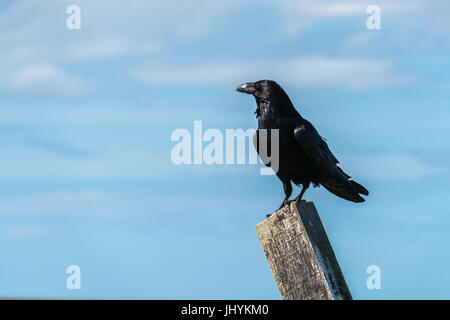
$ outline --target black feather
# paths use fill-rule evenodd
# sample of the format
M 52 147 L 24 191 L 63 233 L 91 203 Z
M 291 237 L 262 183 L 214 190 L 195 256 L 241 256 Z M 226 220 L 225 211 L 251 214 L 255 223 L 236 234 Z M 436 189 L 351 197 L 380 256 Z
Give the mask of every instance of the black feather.
M 255 83 L 249 83 L 242 86 L 237 90 L 251 94 L 255 97 L 257 104 L 256 114 L 258 121 L 258 129 L 279 129 L 279 168 L 276 173 L 283 184 L 286 197 L 282 205 L 289 199 L 292 191 L 291 183 L 304 185 L 300 198 L 311 183 L 316 186 L 321 184 L 330 192 L 344 199 L 355 202 L 364 202 L 360 194 L 368 196 L 368 190 L 357 182 L 350 180 L 350 176 L 343 171 L 338 165 L 339 161 L 331 152 L 325 139 L 321 137 L 312 124 L 301 116 L 294 107 L 290 99 L 283 89 L 273 80 L 262 80 Z M 268 135 L 268 144 L 272 144 Z

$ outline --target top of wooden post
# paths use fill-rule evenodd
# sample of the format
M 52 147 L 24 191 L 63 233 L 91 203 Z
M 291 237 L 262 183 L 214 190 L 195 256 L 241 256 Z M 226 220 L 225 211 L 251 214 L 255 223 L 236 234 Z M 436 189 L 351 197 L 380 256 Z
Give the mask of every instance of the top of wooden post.
M 255 227 L 262 246 L 283 299 L 288 300 L 319 300 L 352 299 L 351 295 L 316 209 L 312 202 L 294 201 L 282 208 Z

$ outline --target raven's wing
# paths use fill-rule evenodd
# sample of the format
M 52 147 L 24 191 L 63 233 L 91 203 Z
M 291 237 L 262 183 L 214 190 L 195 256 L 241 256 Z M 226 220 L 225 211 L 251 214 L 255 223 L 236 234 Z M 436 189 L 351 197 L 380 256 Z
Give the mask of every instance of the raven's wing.
M 348 175 L 337 165 L 339 162 L 336 157 L 332 154 L 326 142 L 319 134 L 312 124 L 303 119 L 301 123 L 294 130 L 294 134 L 296 142 L 304 151 L 311 160 L 324 174 L 321 184 L 329 191 L 345 199 L 356 202 L 361 202 L 365 200 L 358 194 L 368 195 L 369 192 L 361 185 L 354 181 L 348 179 L 351 177 Z
M 339 162 L 335 156 L 333 155 L 324 139 L 319 134 L 312 124 L 305 120 L 302 120 L 302 124 L 298 126 L 294 129 L 294 135 L 296 141 L 315 165 L 328 174 L 334 176 L 339 175 L 337 176 L 343 175 L 343 178 L 349 178 L 337 165 Z

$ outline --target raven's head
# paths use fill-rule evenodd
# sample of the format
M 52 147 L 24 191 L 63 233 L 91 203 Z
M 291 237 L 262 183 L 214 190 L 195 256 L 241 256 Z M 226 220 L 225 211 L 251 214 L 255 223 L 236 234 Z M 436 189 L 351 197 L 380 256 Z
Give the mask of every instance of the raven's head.
M 239 86 L 236 90 L 244 93 L 251 94 L 257 99 L 263 100 L 267 100 L 267 102 L 270 98 L 270 94 L 274 87 L 279 87 L 279 86 L 275 81 L 269 80 L 262 80 L 255 82 L 251 82 L 245 83 Z
M 278 83 L 272 80 L 261 80 L 256 82 L 249 82 L 241 85 L 236 89 L 237 91 L 253 95 L 255 97 L 258 107 L 256 111 L 257 116 L 259 116 L 262 107 L 269 108 L 278 113 L 284 114 L 288 116 L 293 113 L 297 113 L 285 91 L 281 87 Z

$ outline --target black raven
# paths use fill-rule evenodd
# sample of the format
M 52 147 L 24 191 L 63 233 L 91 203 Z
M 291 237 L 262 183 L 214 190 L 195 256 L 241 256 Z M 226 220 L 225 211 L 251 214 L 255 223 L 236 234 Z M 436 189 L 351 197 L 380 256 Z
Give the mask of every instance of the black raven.
M 238 87 L 237 91 L 253 95 L 257 103 L 256 116 L 258 120 L 258 130 L 255 137 L 259 137 L 259 129 L 279 129 L 279 166 L 276 174 L 283 184 L 285 196 L 280 208 L 288 203 L 292 192 L 291 180 L 296 185 L 302 185 L 301 194 L 294 200 L 300 200 L 312 182 L 314 186 L 322 185 L 330 192 L 349 201 L 360 202 L 365 201 L 359 194 L 368 195 L 368 190 L 358 183 L 354 181 L 338 166 L 339 162 L 330 150 L 326 142 L 319 134 L 312 124 L 301 116 L 296 110 L 285 91 L 273 80 L 263 80 L 253 83 L 246 83 Z M 259 143 L 254 144 L 261 158 L 261 153 L 258 147 Z M 270 145 L 270 132 L 267 136 L 267 145 Z

